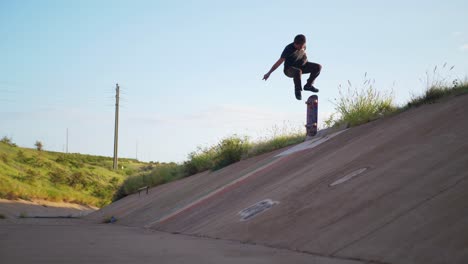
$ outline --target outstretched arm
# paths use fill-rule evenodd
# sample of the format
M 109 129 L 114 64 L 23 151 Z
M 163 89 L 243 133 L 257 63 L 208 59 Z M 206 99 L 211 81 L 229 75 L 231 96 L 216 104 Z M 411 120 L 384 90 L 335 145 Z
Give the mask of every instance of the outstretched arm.
M 264 75 L 263 80 L 265 80 L 265 81 L 269 78 L 270 74 L 276 70 L 285 60 L 285 58 L 280 58 L 272 67 L 269 72 Z

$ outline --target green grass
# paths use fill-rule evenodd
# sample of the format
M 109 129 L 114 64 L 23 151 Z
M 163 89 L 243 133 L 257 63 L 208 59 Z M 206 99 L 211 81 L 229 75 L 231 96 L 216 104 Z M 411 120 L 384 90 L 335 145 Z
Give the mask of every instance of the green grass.
M 455 80 L 452 86 L 433 86 L 427 89 L 423 95 L 414 97 L 403 108 L 406 109 L 413 107 L 417 107 L 424 104 L 429 104 L 434 103 L 443 98 L 451 96 L 456 96 L 468 93 L 468 81 L 466 80 L 462 82 Z
M 426 72 L 426 78 L 423 80 L 427 88 L 422 95 L 412 97 L 408 103 L 402 106 L 396 106 L 393 99 L 393 91 L 385 93 L 380 92 L 375 88 L 373 80 L 367 79 L 365 74 L 363 84 L 355 88 L 348 80 L 348 87 L 344 92 L 340 84 L 339 87 L 339 97 L 334 100 L 335 110 L 337 112 L 324 121 L 326 127 L 335 127 L 344 124 L 348 126 L 355 126 L 363 124 L 382 117 L 405 111 L 411 108 L 426 104 L 434 103 L 444 98 L 452 96 L 456 96 L 468 93 L 468 79 L 463 80 L 455 79 L 450 82 L 448 77 L 442 77 L 441 71 L 447 71 L 446 75 L 453 69 L 453 65 L 449 69 L 445 63 L 442 67 L 436 67 L 430 72 Z
M 68 154 L 17 147 L 10 139 L 3 138 L 0 142 L 0 198 L 11 199 L 41 199 L 58 202 L 69 202 L 100 207 L 104 205 L 109 204 L 122 183 L 129 176 L 137 173 L 147 164 L 131 159 L 119 159 L 119 170 L 112 170 L 112 158 L 107 157 L 77 154 Z
M 367 75 L 366 73 L 363 83 L 360 87 L 353 87 L 351 83 L 348 80 L 348 89 L 343 89 L 340 84 L 339 89 L 339 97 L 334 100 L 335 109 L 339 118 L 334 121 L 334 114 L 327 120 L 325 120 L 325 126 L 336 126 L 345 123 L 351 126 L 356 126 L 389 114 L 397 110 L 393 97 L 393 92 L 385 93 L 379 92 L 375 87 L 375 82 L 370 79 L 366 79 Z
M 149 186 L 151 187 L 159 185 L 179 179 L 188 175 L 184 169 L 185 166 L 174 163 L 169 163 L 165 164 L 151 165 L 147 167 L 141 172 L 133 176 L 127 178 L 120 187 L 114 196 L 114 200 L 117 200 L 128 195 L 136 192 L 140 188 L 145 186 Z
M 223 139 L 217 144 L 204 148 L 199 147 L 197 150 L 189 154 L 188 160 L 180 164 L 172 163 L 164 164 L 154 167 L 148 166 L 145 170 L 134 176 L 128 178 L 124 182 L 114 198 L 116 200 L 136 192 L 140 188 L 146 186 L 152 187 L 176 180 L 209 170 L 216 171 L 239 161 L 245 159 L 292 145 L 303 142 L 305 138 L 305 131 L 285 129 L 281 131 L 275 128 L 272 136 L 253 141 L 246 137 L 234 135 Z
M 283 133 L 263 140 L 257 141 L 251 144 L 249 148 L 244 157 L 247 158 L 259 155 L 289 146 L 304 142 L 305 138 L 306 138 L 304 129 L 303 131 L 295 130 L 297 131 L 292 131 L 287 133 Z

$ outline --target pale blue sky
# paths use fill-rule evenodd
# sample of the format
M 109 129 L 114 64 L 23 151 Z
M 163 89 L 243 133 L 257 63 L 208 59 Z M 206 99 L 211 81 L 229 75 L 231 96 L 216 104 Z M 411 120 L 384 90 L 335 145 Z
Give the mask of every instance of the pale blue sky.
M 113 101 L 115 82 L 119 83 L 123 91 L 121 113 L 120 156 L 135 157 L 137 141 L 139 158 L 143 160 L 181 161 L 198 146 L 206 146 L 234 133 L 256 137 L 268 132 L 274 125 L 300 127 L 305 123 L 305 104 L 294 99 L 292 80 L 284 76 L 280 67 L 267 82 L 260 80 L 297 33 L 308 36 L 308 60 L 323 64 L 323 70 L 316 82 L 319 91 L 321 117 L 333 112 L 331 100 L 338 95 L 337 86 L 351 80 L 352 84 L 361 81 L 365 72 L 376 81 L 376 87 L 383 91 L 393 89 L 397 103 L 403 103 L 414 93 L 422 92 L 425 85 L 418 80 L 430 69 L 445 62 L 455 66 L 449 77 L 464 77 L 468 72 L 468 1 L 453 1 L 224 1 L 16 1 L 0 0 L 0 136 L 11 136 L 20 146 L 33 147 L 35 140 L 42 140 L 47 150 L 63 151 L 66 127 L 70 129 L 70 151 L 111 156 L 113 151 Z

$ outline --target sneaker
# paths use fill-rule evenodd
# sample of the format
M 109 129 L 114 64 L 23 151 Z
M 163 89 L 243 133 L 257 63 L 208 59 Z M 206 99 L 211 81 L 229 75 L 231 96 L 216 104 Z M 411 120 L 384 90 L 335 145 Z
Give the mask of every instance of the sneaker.
M 301 90 L 295 90 L 295 96 L 297 100 L 301 100 L 302 98 L 301 94 Z
M 304 87 L 304 90 L 310 91 L 315 93 L 319 92 L 319 89 L 315 88 L 313 85 L 307 85 L 307 83 Z

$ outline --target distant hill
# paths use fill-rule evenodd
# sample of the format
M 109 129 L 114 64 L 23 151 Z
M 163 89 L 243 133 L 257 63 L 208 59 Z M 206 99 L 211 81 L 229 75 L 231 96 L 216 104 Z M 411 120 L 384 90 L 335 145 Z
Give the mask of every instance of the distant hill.
M 18 147 L 7 138 L 3 138 L 0 142 L 0 198 L 10 199 L 42 199 L 52 201 L 61 201 L 96 206 L 100 207 L 110 203 L 116 191 L 127 177 L 145 169 L 145 166 L 151 167 L 149 163 L 145 163 L 132 159 L 119 159 L 119 171 L 112 170 L 112 158 L 108 157 L 78 154 L 69 154 Z

